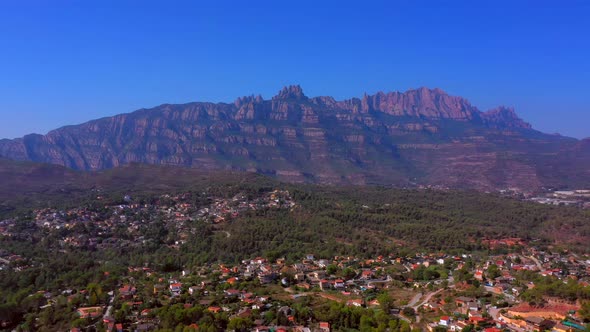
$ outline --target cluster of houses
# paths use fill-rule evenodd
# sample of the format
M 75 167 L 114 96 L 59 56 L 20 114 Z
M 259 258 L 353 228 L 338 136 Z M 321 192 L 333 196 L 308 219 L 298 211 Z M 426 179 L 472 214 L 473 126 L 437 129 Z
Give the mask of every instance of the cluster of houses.
M 156 220 L 164 220 L 169 231 L 170 242 L 177 246 L 186 242 L 194 231 L 193 221 L 201 221 L 217 223 L 225 221 L 229 217 L 235 217 L 246 211 L 267 208 L 289 209 L 296 206 L 288 191 L 276 190 L 262 194 L 255 198 L 249 198 L 243 193 L 228 199 L 204 195 L 204 199 L 194 197 L 191 192 L 178 195 L 162 195 L 148 203 L 135 203 L 130 196 L 124 196 L 123 204 L 107 205 L 99 207 L 79 207 L 63 210 L 48 208 L 33 210 L 32 229 L 23 229 L 23 220 L 10 219 L 0 220 L 0 235 L 11 237 L 30 237 L 37 229 L 54 230 L 67 230 L 59 242 L 63 246 L 96 249 L 101 249 L 117 247 L 140 246 L 151 240 L 142 233 Z M 92 232 L 88 232 L 86 225 L 91 225 Z M 104 200 L 99 196 L 97 202 Z
M 468 325 L 485 326 L 484 330 L 489 332 L 500 331 L 544 331 L 569 332 L 585 330 L 578 312 L 580 308 L 580 303 L 552 297 L 544 296 L 544 304 L 534 305 L 520 301 L 519 297 L 524 291 L 535 287 L 534 282 L 530 281 L 524 284 L 515 278 L 515 273 L 524 270 L 531 271 L 545 277 L 551 276 L 560 279 L 565 283 L 573 279 L 583 287 L 590 287 L 590 260 L 574 254 L 562 254 L 539 251 L 531 247 L 527 247 L 520 253 L 514 253 L 490 257 L 476 266 L 473 277 L 481 282 L 486 292 L 504 300 L 507 307 L 502 309 L 494 307 L 480 299 L 462 296 L 455 298 L 455 307 L 453 311 L 444 310 L 445 301 L 441 300 L 424 304 L 423 309 L 442 313 L 440 320 L 428 324 L 428 329 L 432 331 L 444 329 L 454 331 L 460 331 Z M 489 272 L 494 265 L 495 272 L 492 277 Z M 462 286 L 458 283 L 454 285 L 457 289 Z M 461 315 L 461 319 L 456 318 L 457 314 Z
M 22 256 L 16 254 L 10 253 L 10 252 L 0 248 L 0 271 L 5 270 L 12 269 L 17 272 L 22 270 L 28 268 L 29 266 L 26 260 L 24 260 Z
M 110 331 L 149 331 L 158 327 L 157 308 L 147 307 L 145 295 L 168 302 L 181 301 L 185 306 L 200 305 L 212 313 L 226 313 L 230 317 L 252 318 L 255 326 L 252 331 L 331 331 L 330 322 L 311 321 L 305 324 L 294 320 L 293 310 L 287 300 L 278 304 L 269 295 L 249 289 L 253 284 L 263 288 L 279 287 L 291 301 L 306 296 L 317 296 L 353 307 L 377 308 L 380 304 L 375 298 L 366 296 L 377 291 L 395 292 L 400 283 L 417 294 L 427 293 L 431 296 L 418 297 L 414 303 L 400 304 L 392 314 L 404 319 L 411 319 L 402 315 L 403 307 L 416 309 L 419 317 L 429 317 L 427 322 L 411 321 L 415 325 L 430 330 L 461 331 L 470 325 L 483 326 L 487 332 L 506 330 L 519 331 L 551 330 L 556 332 L 575 331 L 581 326 L 577 314 L 581 305 L 550 298 L 544 306 L 532 306 L 519 300 L 522 294 L 535 286 L 534 282 L 517 280 L 518 271 L 531 271 L 541 276 L 558 278 L 564 282 L 574 280 L 584 287 L 590 286 L 590 258 L 576 254 L 540 251 L 519 238 L 482 240 L 491 250 L 503 247 L 512 248 L 511 253 L 486 257 L 440 253 L 420 253 L 406 257 L 391 255 L 365 259 L 347 256 L 320 258 L 311 254 L 294 263 L 281 259 L 271 261 L 263 257 L 248 259 L 234 266 L 224 265 L 188 268 L 181 273 L 173 275 L 156 271 L 148 267 L 129 267 L 129 277 L 124 278 L 112 293 L 110 304 L 91 305 L 86 290 L 64 292 L 69 301 L 81 296 L 85 299 L 76 310 L 79 318 L 101 319 Z M 99 248 L 142 245 L 147 241 L 142 232 L 155 220 L 164 220 L 176 246 L 190 239 L 194 222 L 220 223 L 247 211 L 268 208 L 292 209 L 296 205 L 288 191 L 276 190 L 254 198 L 239 194 L 229 198 L 206 196 L 206 204 L 200 203 L 191 194 L 163 195 L 149 203 L 138 203 L 125 196 L 125 204 L 106 205 L 99 208 L 41 209 L 34 211 L 32 221 L 37 229 L 68 230 L 60 241 L 61 246 Z M 475 296 L 448 296 L 459 293 L 468 287 L 468 282 L 453 280 L 452 275 L 467 266 L 470 279 L 476 280 L 486 293 L 503 300 L 507 306 L 501 309 L 493 307 L 489 302 Z M 0 249 L 0 270 L 11 269 L 17 272 L 26 268 L 28 263 L 21 257 Z M 290 322 L 280 326 L 265 326 L 260 317 L 252 317 L 253 312 L 263 312 L 277 308 Z M 30 236 L 31 229 L 17 225 L 22 221 L 10 219 L 0 221 L 0 234 L 6 236 Z M 438 266 L 449 273 L 434 280 L 414 280 L 416 270 Z M 131 310 L 125 324 L 113 318 L 120 307 L 113 307 L 113 301 L 124 304 Z M 92 233 L 75 231 L 85 224 L 92 224 Z M 50 306 L 55 296 L 46 294 Z M 575 195 L 590 195 L 590 192 L 574 192 Z M 147 291 L 145 280 L 151 281 Z
M 544 306 L 534 306 L 519 300 L 519 296 L 528 289 L 535 286 L 532 282 L 524 283 L 515 277 L 518 271 L 527 270 L 543 276 L 556 277 L 565 281 L 573 279 L 585 286 L 589 286 L 590 260 L 577 255 L 544 252 L 526 246 L 523 251 L 512 253 L 478 258 L 467 255 L 419 254 L 407 257 L 379 256 L 372 259 L 344 256 L 320 259 L 311 254 L 296 262 L 287 263 L 285 259 L 270 261 L 263 257 L 252 258 L 235 265 L 219 264 L 192 268 L 173 274 L 156 271 L 148 267 L 128 267 L 128 274 L 110 295 L 111 301 L 100 306 L 88 305 L 88 292 L 67 290 L 68 300 L 82 296 L 86 299 L 77 309 L 78 317 L 102 320 L 110 331 L 149 331 L 159 327 L 158 308 L 147 305 L 157 298 L 165 303 L 182 303 L 185 307 L 199 305 L 214 314 L 223 313 L 230 317 L 250 318 L 254 324 L 252 331 L 331 331 L 330 322 L 310 321 L 304 323 L 295 321 L 291 302 L 301 297 L 314 296 L 356 307 L 379 308 L 378 299 L 366 295 L 383 291 L 395 294 L 400 281 L 419 298 L 412 303 L 396 303 L 397 307 L 389 313 L 411 321 L 414 326 L 433 331 L 461 331 L 472 324 L 487 332 L 552 330 L 558 332 L 575 332 L 581 323 L 577 314 L 581 305 L 560 299 L 548 299 Z M 497 308 L 490 303 L 488 295 L 484 298 L 476 296 L 455 295 L 472 286 L 463 281 L 443 279 L 449 283 L 444 285 L 436 280 L 412 280 L 413 271 L 424 267 L 445 266 L 451 275 L 458 270 L 464 270 L 469 262 L 470 278 L 479 282 L 487 294 L 506 302 L 502 308 Z M 277 310 L 288 318 L 282 326 L 266 326 L 261 314 L 269 310 Z M 121 310 L 121 303 L 132 310 L 127 314 L 125 322 L 115 321 L 116 311 Z M 415 309 L 418 319 L 403 316 L 404 307 Z M 276 301 L 277 294 L 273 292 L 280 292 L 282 300 Z M 398 271 L 392 279 L 391 271 Z M 260 291 L 268 288 L 274 291 Z M 49 294 L 49 304 L 53 296 Z
M 278 190 L 278 189 L 258 197 L 251 199 L 244 193 L 240 193 L 229 199 L 223 198 L 215 198 L 209 206 L 201 208 L 197 213 L 197 218 L 202 221 L 214 223 L 221 223 L 226 221 L 231 217 L 235 218 L 240 214 L 249 210 L 256 210 L 264 208 L 282 208 L 289 209 L 294 207 L 295 203 L 291 197 L 289 192 L 285 190 Z

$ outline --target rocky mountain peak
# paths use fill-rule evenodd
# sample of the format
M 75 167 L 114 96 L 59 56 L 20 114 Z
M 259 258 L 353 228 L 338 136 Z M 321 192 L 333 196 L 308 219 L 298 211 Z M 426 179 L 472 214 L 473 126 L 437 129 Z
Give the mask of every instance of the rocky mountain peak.
M 282 88 L 277 95 L 272 98 L 274 100 L 304 100 L 308 98 L 304 95 L 302 88 L 298 85 L 291 85 Z
M 513 107 L 500 106 L 483 113 L 482 117 L 486 120 L 491 124 L 500 125 L 498 126 L 529 129 L 533 127 L 528 123 L 521 119 L 516 113 Z
M 426 87 L 420 87 L 420 88 L 407 91 L 406 93 L 410 93 L 413 92 L 422 97 L 431 98 L 442 95 L 448 96 L 448 94 L 444 91 L 442 89 L 438 88 L 431 89 Z
M 253 103 L 259 103 L 263 102 L 263 99 L 261 95 L 255 95 L 257 96 L 252 95 L 250 96 L 246 96 L 237 98 L 234 102 L 234 105 L 239 108 L 240 107 L 246 104 Z
M 517 117 L 516 113 L 513 107 L 501 105 L 493 109 L 488 110 L 486 113 L 491 115 L 494 114 L 498 114 L 504 116 L 513 117 Z
M 505 187 L 535 188 L 541 185 L 560 185 L 564 178 L 579 186 L 581 182 L 590 184 L 590 140 L 582 141 L 538 132 L 516 115 L 514 109 L 502 106 L 483 113 L 464 98 L 450 95 L 440 89 L 419 88 L 401 92 L 381 92 L 338 101 L 328 96 L 307 98 L 299 85 L 284 87 L 271 101 L 255 95 L 238 98 L 232 103 L 217 103 L 199 102 L 175 105 L 166 104 L 153 108 L 91 121 L 80 125 L 63 127 L 44 135 L 30 135 L 17 139 L 0 141 L 0 156 L 12 159 L 51 163 L 84 170 L 98 170 L 134 163 L 161 164 L 208 169 L 250 170 L 279 177 L 286 180 L 331 183 L 383 183 L 406 186 L 410 178 L 415 183 L 486 189 Z M 570 165 L 556 174 L 557 165 Z
M 373 95 L 365 95 L 362 100 L 362 112 L 381 112 L 396 116 L 403 116 L 420 117 L 432 119 L 452 119 L 466 121 L 477 117 L 478 110 L 469 103 L 466 99 L 449 95 L 441 89 L 430 89 L 424 87 L 416 89 L 412 89 L 405 92 L 388 92 L 390 93 L 378 92 Z

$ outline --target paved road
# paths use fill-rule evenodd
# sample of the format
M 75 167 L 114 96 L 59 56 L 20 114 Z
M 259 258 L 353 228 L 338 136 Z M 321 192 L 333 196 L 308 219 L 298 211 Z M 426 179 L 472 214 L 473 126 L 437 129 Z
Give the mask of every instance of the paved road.
M 417 293 L 412 299 L 405 307 L 413 307 L 419 301 L 423 294 L 421 293 Z
M 112 313 L 114 300 L 115 299 L 114 295 L 112 296 L 111 296 L 107 310 L 104 316 L 105 317 L 112 317 Z
M 447 279 L 449 287 L 450 288 L 454 288 L 455 286 L 454 277 L 451 275 L 449 275 L 448 279 Z
M 426 303 L 428 303 L 433 296 L 443 291 L 443 289 L 436 290 L 438 291 L 428 293 L 424 299 L 425 300 L 420 301 L 420 303 L 413 306 L 414 310 L 418 310 L 418 308 Z

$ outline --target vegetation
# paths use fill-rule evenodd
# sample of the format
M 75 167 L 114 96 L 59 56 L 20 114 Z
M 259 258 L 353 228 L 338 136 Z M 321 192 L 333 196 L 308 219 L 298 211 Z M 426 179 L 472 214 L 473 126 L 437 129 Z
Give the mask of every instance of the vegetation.
M 182 181 L 160 169 L 148 167 L 146 172 L 140 169 L 129 168 L 124 174 L 112 171 L 77 179 L 76 174 L 63 192 L 50 191 L 28 196 L 18 192 L 3 204 L 0 219 L 17 218 L 16 230 L 27 236 L 0 236 L 0 249 L 4 252 L 19 255 L 24 259 L 12 264 L 11 268 L 24 267 L 14 274 L 10 269 L 0 271 L 0 321 L 24 324 L 24 330 L 36 316 L 57 330 L 68 328 L 58 324 L 75 319 L 76 299 L 61 299 L 56 305 L 41 309 L 48 303 L 39 291 L 55 293 L 67 288 L 88 290 L 91 294 L 88 305 L 107 305 L 107 290 L 115 289 L 129 266 L 147 266 L 163 272 L 173 272 L 188 267 L 219 262 L 233 263 L 257 256 L 274 258 L 285 257 L 290 263 L 312 252 L 321 259 L 340 255 L 353 255 L 359 257 L 374 257 L 393 253 L 402 256 L 421 250 L 461 253 L 494 252 L 510 248 L 489 248 L 485 239 L 520 238 L 524 241 L 534 241 L 540 247 L 558 245 L 574 249 L 584 246 L 590 234 L 590 215 L 588 211 L 564 207 L 551 207 L 504 198 L 495 195 L 460 191 L 407 190 L 370 187 L 339 188 L 283 184 L 256 175 L 206 176 L 188 171 Z M 127 204 L 123 197 L 130 194 L 137 203 L 175 205 L 173 201 L 162 200 L 155 195 L 188 191 L 191 203 L 200 208 L 211 204 L 211 197 L 231 198 L 239 193 L 249 197 L 256 197 L 277 188 L 287 189 L 296 205 L 290 209 L 265 208 L 247 211 L 220 224 L 191 220 L 191 238 L 181 245 L 173 245 L 174 228 L 156 216 L 128 214 L 128 218 L 149 219 L 150 224 L 138 229 L 145 240 L 143 246 L 121 246 L 98 250 L 64 245 L 60 239 L 69 235 L 99 236 L 91 222 L 70 229 L 48 230 L 35 226 L 32 209 L 49 206 L 59 208 L 78 207 L 104 214 L 105 205 Z M 393 300 L 380 294 L 381 311 L 347 307 L 337 303 L 325 304 L 313 312 L 315 319 L 336 322 L 334 328 L 382 331 L 409 331 L 409 324 L 385 314 L 393 305 Z M 188 322 L 198 322 L 201 330 L 235 329 L 244 330 L 253 325 L 251 320 L 209 313 L 199 306 L 185 308 L 173 303 L 162 305 L 154 314 L 161 319 L 166 330 L 184 329 Z M 535 280 L 536 287 L 526 291 L 522 296 L 531 302 L 540 302 L 544 294 L 590 301 L 590 293 L 573 282 L 565 284 L 557 279 L 522 275 L 523 280 Z M 447 278 L 448 268 L 441 266 L 422 266 L 412 271 L 413 280 L 424 281 Z M 455 280 L 474 284 L 473 292 L 481 291 L 479 283 L 473 279 L 468 262 L 464 269 L 455 272 Z M 352 269 L 328 266 L 329 273 L 351 278 L 355 273 Z M 500 274 L 494 264 L 486 272 L 491 279 Z M 126 229 L 114 227 L 113 231 L 121 238 L 127 238 Z M 312 313 L 297 309 L 298 319 L 305 319 Z M 563 241 L 567 232 L 579 234 L 571 241 Z M 416 313 L 406 309 L 403 314 L 411 318 Z M 86 320 L 78 320 L 76 325 L 89 325 Z M 155 178 L 159 179 L 157 185 L 149 182 Z M 281 320 L 278 315 L 267 320 Z

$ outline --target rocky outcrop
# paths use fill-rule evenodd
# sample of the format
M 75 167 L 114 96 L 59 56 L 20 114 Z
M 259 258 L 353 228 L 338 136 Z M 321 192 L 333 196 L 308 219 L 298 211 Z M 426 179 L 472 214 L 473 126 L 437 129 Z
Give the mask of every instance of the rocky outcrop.
M 433 119 L 441 119 L 470 120 L 478 117 L 479 111 L 466 100 L 460 97 L 450 96 L 440 89 L 431 90 L 426 88 L 421 88 L 414 90 L 410 90 L 404 93 L 397 92 L 387 93 L 380 92 L 371 96 L 365 95 L 361 102 L 362 112 L 382 112 L 391 115 L 398 116 L 423 117 Z
M 164 105 L 57 129 L 45 135 L 28 135 L 20 139 L 0 141 L 0 157 L 56 164 L 75 169 L 90 170 L 110 168 L 134 162 L 141 163 L 175 165 L 204 169 L 248 170 L 276 176 L 287 180 L 332 183 L 374 183 L 392 185 L 432 184 L 487 189 L 505 186 L 533 188 L 549 183 L 556 183 L 564 172 L 577 172 L 576 181 L 587 181 L 586 170 L 590 169 L 589 146 L 573 139 L 540 133 L 518 117 L 512 108 L 502 107 L 483 113 L 463 98 L 449 95 L 439 89 L 422 88 L 403 92 L 379 93 L 337 102 L 333 97 L 307 97 L 299 86 L 286 87 L 268 101 L 258 95 L 239 98 L 232 103 L 193 103 L 178 105 Z M 576 162 L 565 168 L 556 163 Z
M 532 126 L 518 117 L 513 107 L 509 107 L 501 106 L 494 109 L 488 111 L 481 116 L 487 124 L 499 128 L 515 128 L 532 129 Z

